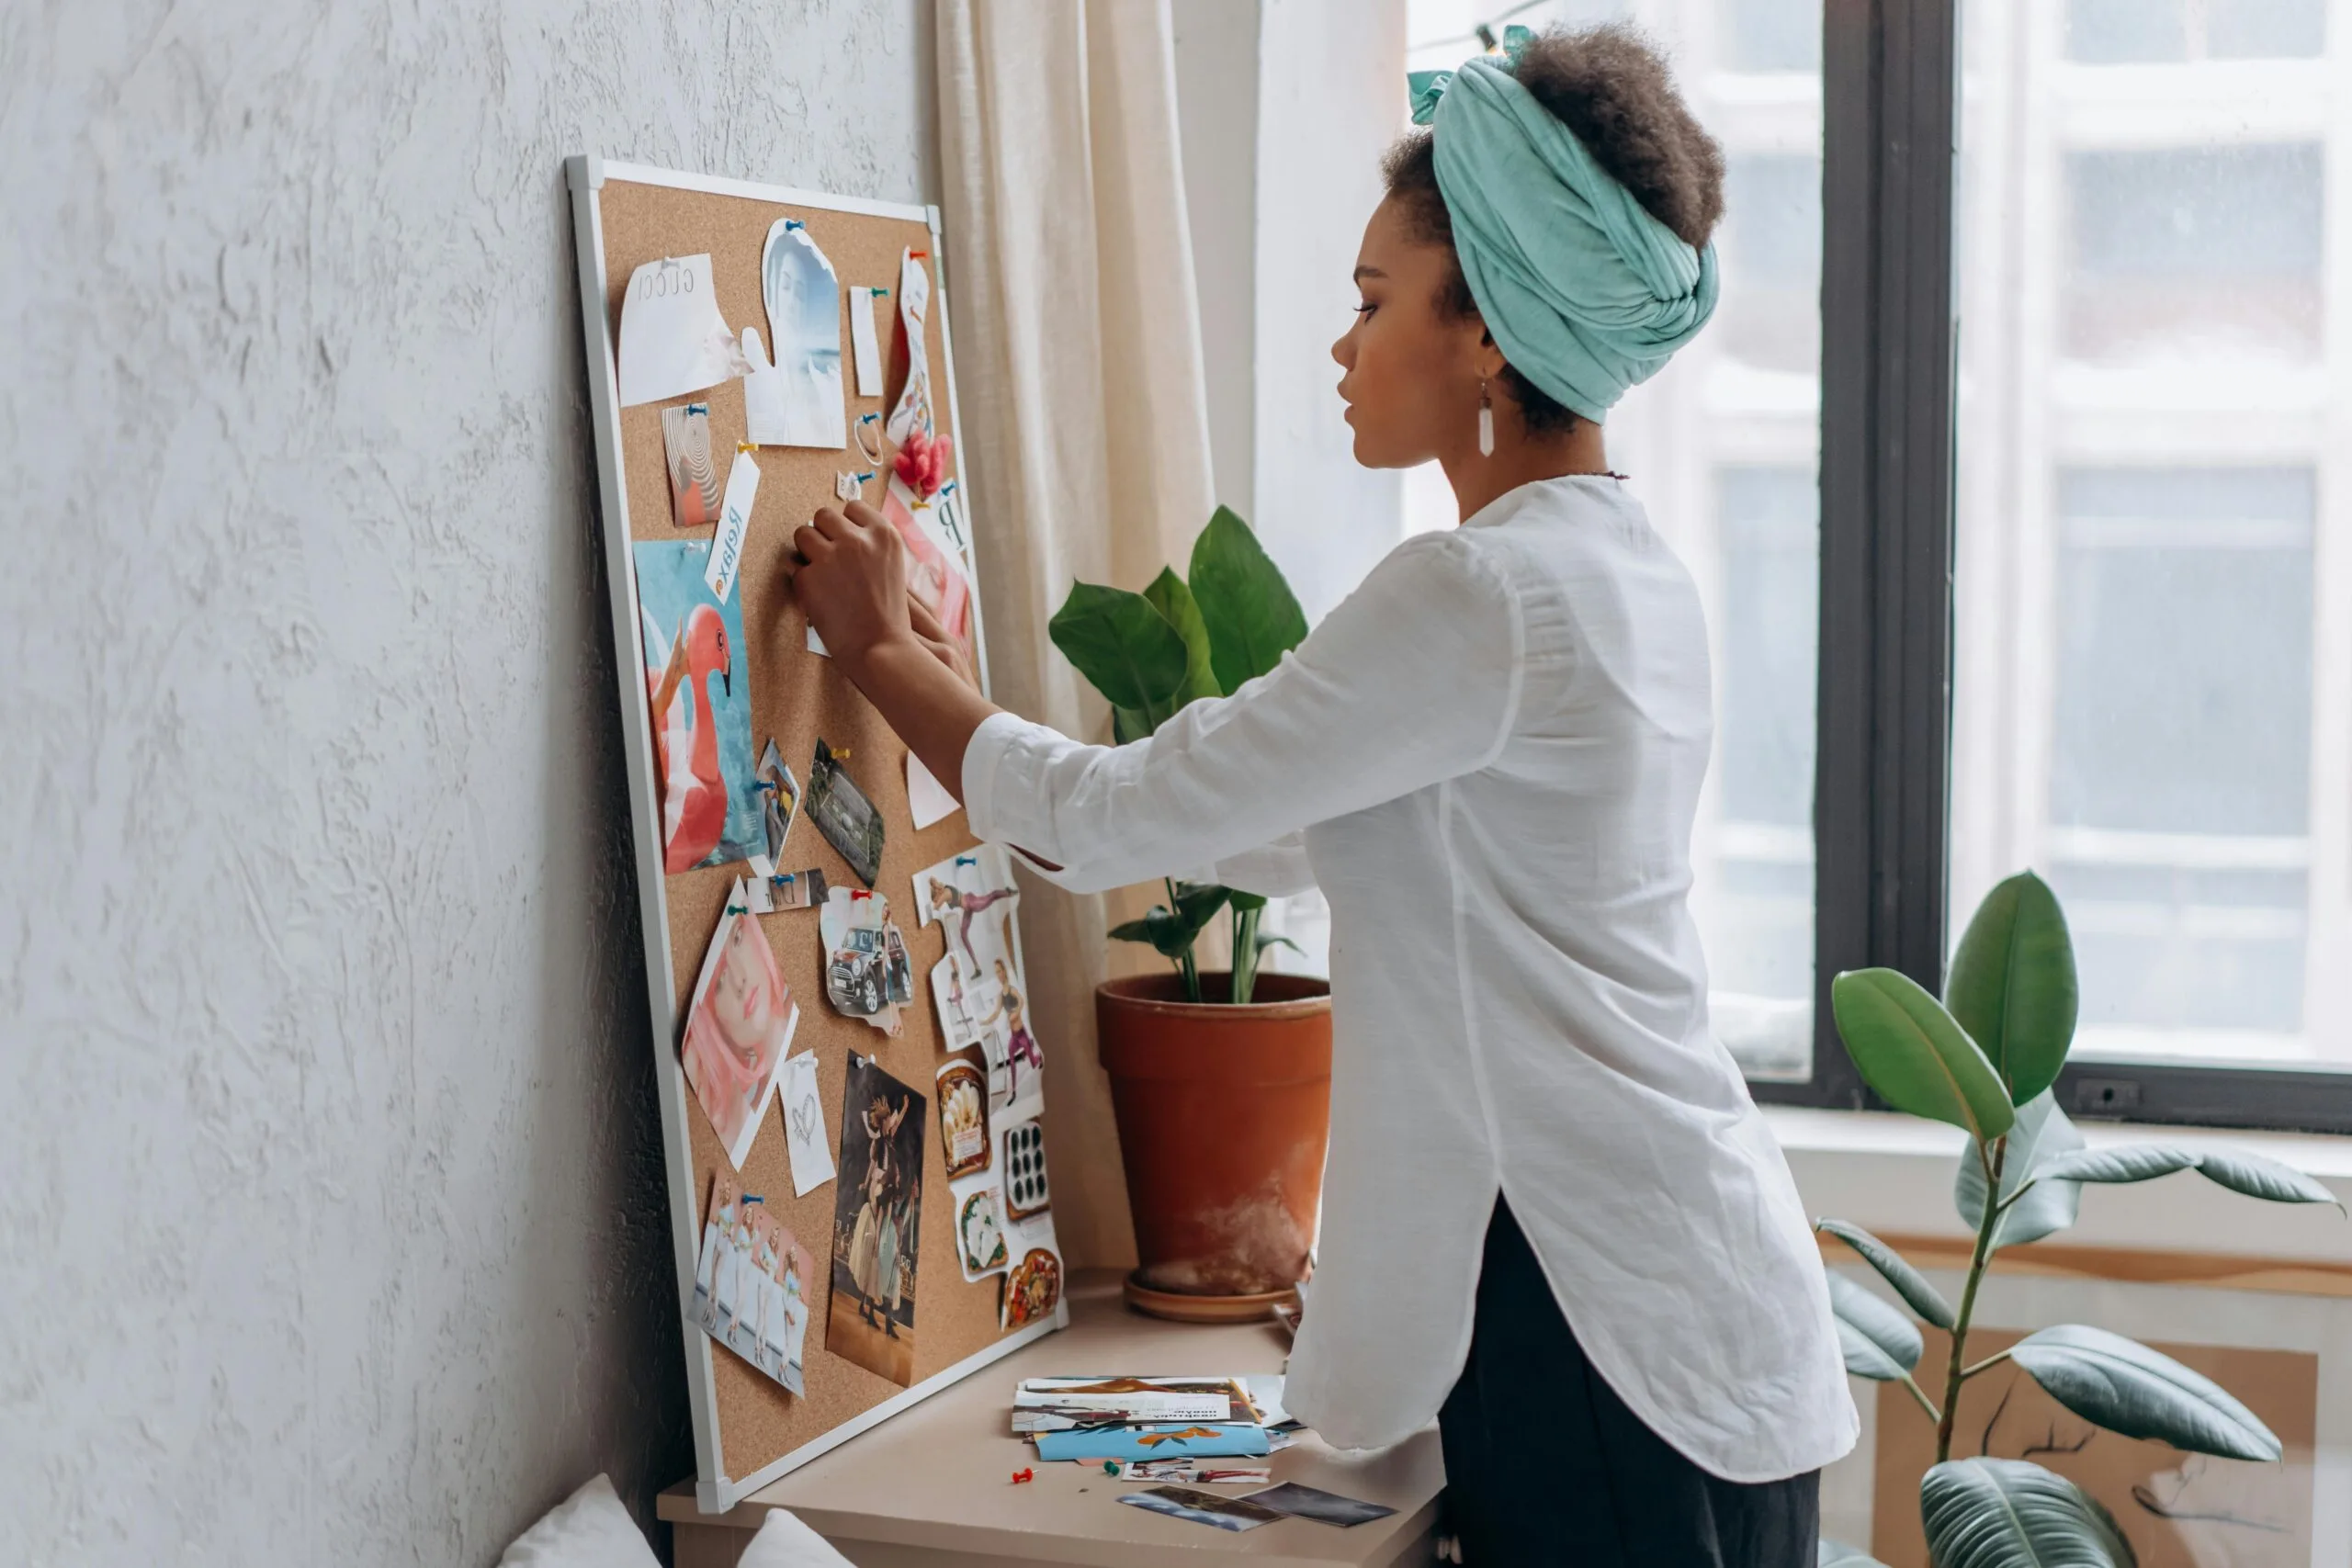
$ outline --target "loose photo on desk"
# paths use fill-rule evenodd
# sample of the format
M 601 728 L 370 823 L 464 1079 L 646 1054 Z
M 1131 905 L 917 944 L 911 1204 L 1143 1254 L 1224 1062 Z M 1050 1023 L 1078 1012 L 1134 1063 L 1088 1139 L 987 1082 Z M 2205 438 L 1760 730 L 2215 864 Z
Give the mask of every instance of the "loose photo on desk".
M 873 1060 L 851 1055 L 846 1074 L 831 1276 L 831 1292 L 826 1348 L 902 1387 L 912 1383 L 918 1242 L 928 1108 L 925 1097 L 895 1079 Z

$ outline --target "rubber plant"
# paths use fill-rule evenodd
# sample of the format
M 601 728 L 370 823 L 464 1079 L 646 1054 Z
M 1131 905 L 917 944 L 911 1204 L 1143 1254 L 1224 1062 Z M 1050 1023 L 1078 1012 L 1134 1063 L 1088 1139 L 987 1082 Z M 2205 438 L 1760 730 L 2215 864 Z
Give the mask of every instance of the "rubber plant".
M 1307 635 L 1306 619 L 1282 574 L 1240 516 L 1220 505 L 1194 542 L 1186 580 L 1166 567 L 1141 593 L 1078 581 L 1048 626 L 1052 641 L 1113 708 L 1114 741 L 1123 745 L 1148 736 L 1192 702 L 1226 695 L 1270 671 Z M 1266 898 L 1226 886 L 1169 879 L 1166 903 L 1109 931 L 1114 939 L 1148 943 L 1178 967 L 1188 1001 L 1204 1000 L 1194 949 L 1200 934 L 1222 910 L 1231 920 L 1233 957 L 1229 1001 L 1249 1003 L 1264 949 L 1288 940 L 1259 931 Z
M 2073 1482 L 2030 1461 L 1951 1455 L 1957 1402 L 1967 1382 L 2005 1362 L 2015 1364 L 2075 1416 L 2127 1437 L 2158 1438 L 2188 1451 L 2252 1461 L 2278 1461 L 2280 1441 L 2239 1401 L 2202 1375 L 2136 1342 L 2096 1326 L 2071 1324 L 2033 1332 L 2005 1350 L 1970 1361 L 1967 1343 L 1981 1281 L 1999 1249 L 2044 1238 L 2075 1223 L 2083 1183 L 2135 1182 L 2188 1170 L 2248 1197 L 2285 1202 L 2335 1202 L 2310 1176 L 2259 1156 L 2148 1144 L 2089 1149 L 2052 1093 L 2072 1045 L 2077 1012 L 2077 977 L 2068 926 L 2052 889 L 2029 871 L 2000 883 L 1978 908 L 1956 950 L 1941 1001 L 1902 973 L 1879 967 L 1838 974 L 1830 989 L 1837 1031 L 1865 1082 L 1894 1110 L 1958 1126 L 1969 1138 L 1954 1180 L 1955 1206 L 1976 1237 L 1956 1307 L 1895 1251 L 1860 1227 L 1833 1219 L 1815 1222 L 1873 1269 L 1914 1315 L 1951 1335 L 1947 1365 L 1918 1377 L 1924 1340 L 1916 1324 L 1882 1296 L 1833 1269 L 1827 1277 L 1847 1371 L 1864 1379 L 1902 1383 L 1936 1431 L 1935 1462 L 1921 1481 L 1922 1525 L 1934 1568 L 2136 1568 L 2133 1551 L 2109 1510 Z M 1851 1548 L 1824 1542 L 1819 1562 L 1863 1566 L 1874 1561 Z

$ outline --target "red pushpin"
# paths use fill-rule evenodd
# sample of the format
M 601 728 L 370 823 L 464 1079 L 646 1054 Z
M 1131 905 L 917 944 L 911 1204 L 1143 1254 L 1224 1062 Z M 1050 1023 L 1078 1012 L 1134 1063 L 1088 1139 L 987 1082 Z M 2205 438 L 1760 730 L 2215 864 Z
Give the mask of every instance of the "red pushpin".
M 1026 1483 L 1034 1481 L 1034 1470 L 1029 1467 L 1012 1472 L 1012 1483 Z

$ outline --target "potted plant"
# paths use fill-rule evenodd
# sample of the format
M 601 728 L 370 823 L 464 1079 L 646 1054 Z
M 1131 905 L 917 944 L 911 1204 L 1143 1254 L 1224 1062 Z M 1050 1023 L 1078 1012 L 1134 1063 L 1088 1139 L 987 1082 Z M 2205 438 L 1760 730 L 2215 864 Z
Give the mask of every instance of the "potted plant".
M 2136 1342 L 2089 1325 L 2046 1327 L 1972 1363 L 1966 1348 L 1982 1276 L 1998 1249 L 2043 1238 L 2075 1222 L 2083 1182 L 2133 1182 L 2191 1169 L 2233 1191 L 2278 1202 L 2335 1202 L 2312 1178 L 2262 1156 L 2147 1144 L 2090 1150 L 2051 1092 L 2071 1048 L 2076 1015 L 2076 976 L 2069 931 L 2054 894 L 2030 872 L 1996 886 L 1975 913 L 1955 953 L 1942 1001 L 1895 970 L 1867 969 L 1838 975 L 1830 991 L 1838 1032 L 1867 1084 L 1894 1110 L 1957 1125 L 1970 1137 L 1953 1184 L 1956 1207 L 1976 1237 L 1957 1308 L 1894 1250 L 1858 1226 L 1829 1219 L 1815 1223 L 1868 1262 L 1919 1319 L 1950 1334 L 1950 1350 L 1932 1397 L 1916 1374 L 1925 1348 L 1919 1328 L 1878 1294 L 1831 1270 L 1831 1301 L 1849 1372 L 1904 1385 L 1936 1432 L 1935 1461 L 1921 1482 L 1922 1525 L 1934 1568 L 2133 1568 L 2135 1554 L 2109 1511 L 2072 1481 L 2027 1461 L 1951 1456 L 1958 1404 L 1967 1382 L 2010 1361 L 2074 1415 L 2127 1437 L 2157 1438 L 2191 1452 L 2264 1461 L 2280 1459 L 2280 1442 L 2245 1406 L 2202 1375 Z M 1820 1562 L 1860 1566 L 1875 1561 L 1852 1549 L 1825 1542 Z
M 1115 939 L 1148 943 L 1171 963 L 1171 972 L 1108 981 L 1096 990 L 1100 1055 L 1111 1083 L 1141 1265 L 1126 1282 L 1128 1302 L 1159 1315 L 1202 1322 L 1262 1315 L 1303 1277 L 1317 1211 L 1328 1131 L 1330 1027 L 1328 981 L 1260 972 L 1261 956 L 1280 939 L 1259 931 L 1266 898 L 1219 886 L 1169 880 L 1165 903 L 1109 932 Z M 1270 670 L 1306 635 L 1306 618 L 1281 573 L 1238 514 L 1220 506 L 1194 543 L 1187 580 L 1166 568 L 1142 593 L 1079 582 L 1048 625 L 1054 644 L 1112 705 L 1117 743 L 1143 739 L 1191 702 L 1227 694 Z M 1220 913 L 1229 920 L 1233 956 L 1229 971 L 1203 974 L 1194 953 L 1200 935 Z

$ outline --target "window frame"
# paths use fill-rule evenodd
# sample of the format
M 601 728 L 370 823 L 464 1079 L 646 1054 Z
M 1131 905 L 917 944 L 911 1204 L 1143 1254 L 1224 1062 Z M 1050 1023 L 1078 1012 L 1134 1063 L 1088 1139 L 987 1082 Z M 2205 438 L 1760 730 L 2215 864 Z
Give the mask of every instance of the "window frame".
M 1809 1079 L 1749 1079 L 1757 1100 L 1840 1109 L 1885 1109 L 1861 1080 L 1838 1035 L 1829 1003 L 1830 979 L 1846 969 L 1891 966 L 1940 994 L 1947 942 L 1954 619 L 1956 275 L 1960 0 L 1824 0 L 1820 521 L 1814 1053 Z M 2352 1134 L 2352 1073 L 2097 1060 L 2069 1064 L 2055 1088 L 2059 1105 L 2078 1119 Z

